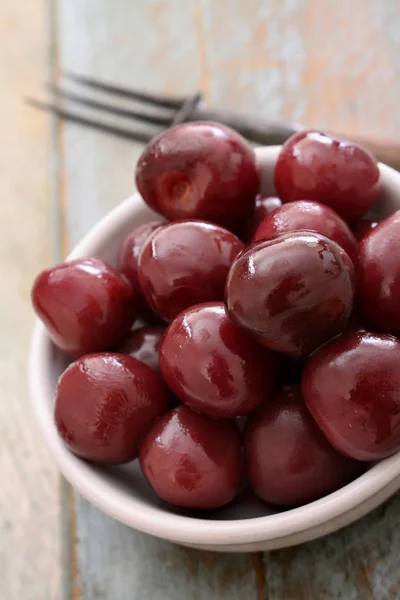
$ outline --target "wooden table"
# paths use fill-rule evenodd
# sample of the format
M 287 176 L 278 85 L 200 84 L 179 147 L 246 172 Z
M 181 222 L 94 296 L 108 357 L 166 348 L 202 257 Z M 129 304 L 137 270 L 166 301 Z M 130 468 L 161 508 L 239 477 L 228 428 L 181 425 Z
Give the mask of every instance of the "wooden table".
M 1 122 L 0 170 L 2 182 L 0 256 L 2 273 L 1 292 L 0 431 L 2 484 L 0 488 L 0 597 L 9 600 L 211 600 L 215 598 L 234 600 L 351 600 L 400 598 L 400 495 L 360 522 L 322 540 L 298 547 L 264 554 L 219 555 L 180 548 L 129 529 L 108 518 L 60 482 L 54 465 L 42 444 L 28 408 L 24 372 L 31 317 L 28 296 L 32 278 L 39 269 L 64 255 L 99 218 L 133 191 L 133 167 L 141 146 L 54 121 L 21 105 L 22 95 L 37 91 L 41 81 L 59 82 L 62 68 L 141 88 L 187 94 L 201 88 L 208 102 L 237 110 L 247 110 L 271 117 L 285 117 L 322 128 L 327 127 L 352 134 L 400 135 L 400 6 L 397 0 L 150 0 L 21 0 L 0 4 L 2 31 L 0 116 Z

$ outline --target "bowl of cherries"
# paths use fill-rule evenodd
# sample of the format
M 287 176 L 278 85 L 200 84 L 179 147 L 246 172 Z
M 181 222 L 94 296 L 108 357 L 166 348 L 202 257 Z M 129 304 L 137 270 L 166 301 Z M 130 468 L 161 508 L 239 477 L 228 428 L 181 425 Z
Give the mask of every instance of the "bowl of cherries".
M 291 137 L 282 147 L 252 148 L 237 132 L 217 123 L 187 123 L 169 129 L 148 143 L 135 168 L 138 192 L 109 213 L 75 248 L 65 262 L 39 273 L 32 287 L 32 304 L 38 317 L 31 346 L 29 377 L 32 402 L 43 436 L 63 475 L 82 495 L 106 513 L 131 527 L 187 546 L 225 551 L 274 549 L 303 542 L 336 530 L 360 517 L 397 491 L 400 481 L 400 174 L 375 160 L 363 147 L 308 129 Z

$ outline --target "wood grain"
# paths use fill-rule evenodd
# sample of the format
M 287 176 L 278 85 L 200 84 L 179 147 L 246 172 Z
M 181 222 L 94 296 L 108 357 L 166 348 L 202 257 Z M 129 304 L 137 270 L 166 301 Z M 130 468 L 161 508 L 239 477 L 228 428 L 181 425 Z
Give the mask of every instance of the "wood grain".
M 1 196 L 0 205 L 0 270 L 1 274 L 0 309 L 0 469 L 1 476 L 0 497 L 0 597 L 9 600 L 61 600 L 59 502 L 59 477 L 52 459 L 44 447 L 30 408 L 25 380 L 26 362 L 33 317 L 29 299 L 30 287 L 37 271 L 52 263 L 51 181 L 51 140 L 49 119 L 28 109 L 23 102 L 24 96 L 37 90 L 38 83 L 46 78 L 49 52 L 48 39 L 47 2 L 41 0 L 34 2 L 0 2 L 1 22 L 0 85 L 0 128 L 2 140 L 0 147 Z
M 272 118 L 284 117 L 318 127 L 360 135 L 374 134 L 395 137 L 400 133 L 400 52 L 400 8 L 397 1 L 357 0 L 330 3 L 317 0 L 198 0 L 195 4 L 181 0 L 124 1 L 90 0 L 81 3 L 59 0 L 60 64 L 64 67 L 107 80 L 148 89 L 185 93 L 201 88 L 210 103 L 236 110 L 254 111 Z M 75 598 L 93 599 L 222 598 L 283 600 L 396 599 L 399 580 L 395 562 L 399 552 L 399 496 L 357 524 L 339 533 L 301 547 L 260 555 L 223 556 L 183 549 L 132 531 L 107 518 L 76 494 L 75 500 L 77 580 Z M 133 190 L 133 165 L 141 147 L 69 125 L 63 131 L 61 151 L 65 170 L 65 237 L 72 246 L 101 216 Z
M 138 599 L 142 600 L 184 600 L 191 598 L 198 600 L 242 598 L 257 598 L 255 591 L 255 578 L 250 555 L 223 555 L 198 551 L 176 546 L 130 529 L 101 514 L 84 500 L 78 500 L 78 551 L 80 578 L 84 598 L 104 600 L 116 598 L 120 600 Z
M 359 522 L 335 534 L 305 545 L 266 554 L 264 558 L 267 584 L 269 592 L 268 600 L 296 600 L 305 598 L 309 600 L 367 600 L 397 598 L 400 581 L 397 561 L 400 545 L 398 539 L 400 520 L 400 496 L 398 495 L 392 500 L 378 509 Z

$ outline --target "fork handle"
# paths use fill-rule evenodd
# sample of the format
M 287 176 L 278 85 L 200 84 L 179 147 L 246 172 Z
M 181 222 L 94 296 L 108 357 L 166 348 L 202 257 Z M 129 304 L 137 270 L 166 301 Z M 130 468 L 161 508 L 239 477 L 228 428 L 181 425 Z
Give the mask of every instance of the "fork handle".
M 283 143 L 293 134 L 302 129 L 302 127 L 281 121 L 276 120 L 272 121 L 265 120 L 256 115 L 236 113 L 225 110 L 212 109 L 199 106 L 194 109 L 189 116 L 189 120 L 212 121 L 223 123 L 240 132 L 244 137 L 253 142 L 262 145 L 279 145 Z
M 214 121 L 223 123 L 237 130 L 245 137 L 255 143 L 262 145 L 278 145 L 283 143 L 293 134 L 306 128 L 303 125 L 281 121 L 269 121 L 261 118 L 255 115 L 233 113 L 225 110 L 211 109 L 197 106 L 190 115 L 190 120 Z M 399 171 L 400 171 L 400 145 L 384 138 L 349 136 L 331 132 L 336 137 L 345 139 L 349 139 L 363 146 L 373 154 L 377 160 L 386 164 Z

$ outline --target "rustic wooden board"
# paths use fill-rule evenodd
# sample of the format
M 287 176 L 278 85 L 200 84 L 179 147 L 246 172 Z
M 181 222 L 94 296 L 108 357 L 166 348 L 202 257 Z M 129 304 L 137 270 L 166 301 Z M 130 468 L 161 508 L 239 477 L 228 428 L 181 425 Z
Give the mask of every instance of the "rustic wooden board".
M 39 83 L 47 77 L 49 52 L 47 28 L 47 2 L 40 0 L 35 2 L 0 2 L 1 51 L 0 56 L 0 129 L 1 133 L 0 158 L 1 191 L 0 208 L 0 357 L 0 597 L 9 600 L 61 600 L 59 504 L 59 476 L 53 461 L 42 442 L 29 405 L 25 379 L 27 354 L 33 319 L 29 298 L 30 286 L 38 270 L 52 263 L 51 183 L 51 124 L 47 118 L 23 105 L 23 96 L 36 92 Z
M 400 135 L 400 52 L 400 7 L 396 1 L 360 0 L 329 2 L 314 0 L 199 0 L 193 3 L 182 0 L 123 1 L 89 0 L 83 2 L 58 1 L 59 66 L 106 79 L 149 89 L 188 93 L 201 87 L 209 103 L 293 120 L 356 134 Z M 222 598 L 284 600 L 399 598 L 399 575 L 395 566 L 399 550 L 399 496 L 359 523 L 325 539 L 297 548 L 264 554 L 229 556 L 186 550 L 127 529 L 101 514 L 78 495 L 74 495 L 75 598 L 112 600 L 139 599 Z M 71 246 L 109 209 L 133 191 L 133 164 L 141 147 L 69 125 L 60 127 L 59 159 L 61 164 L 59 191 L 63 249 Z

